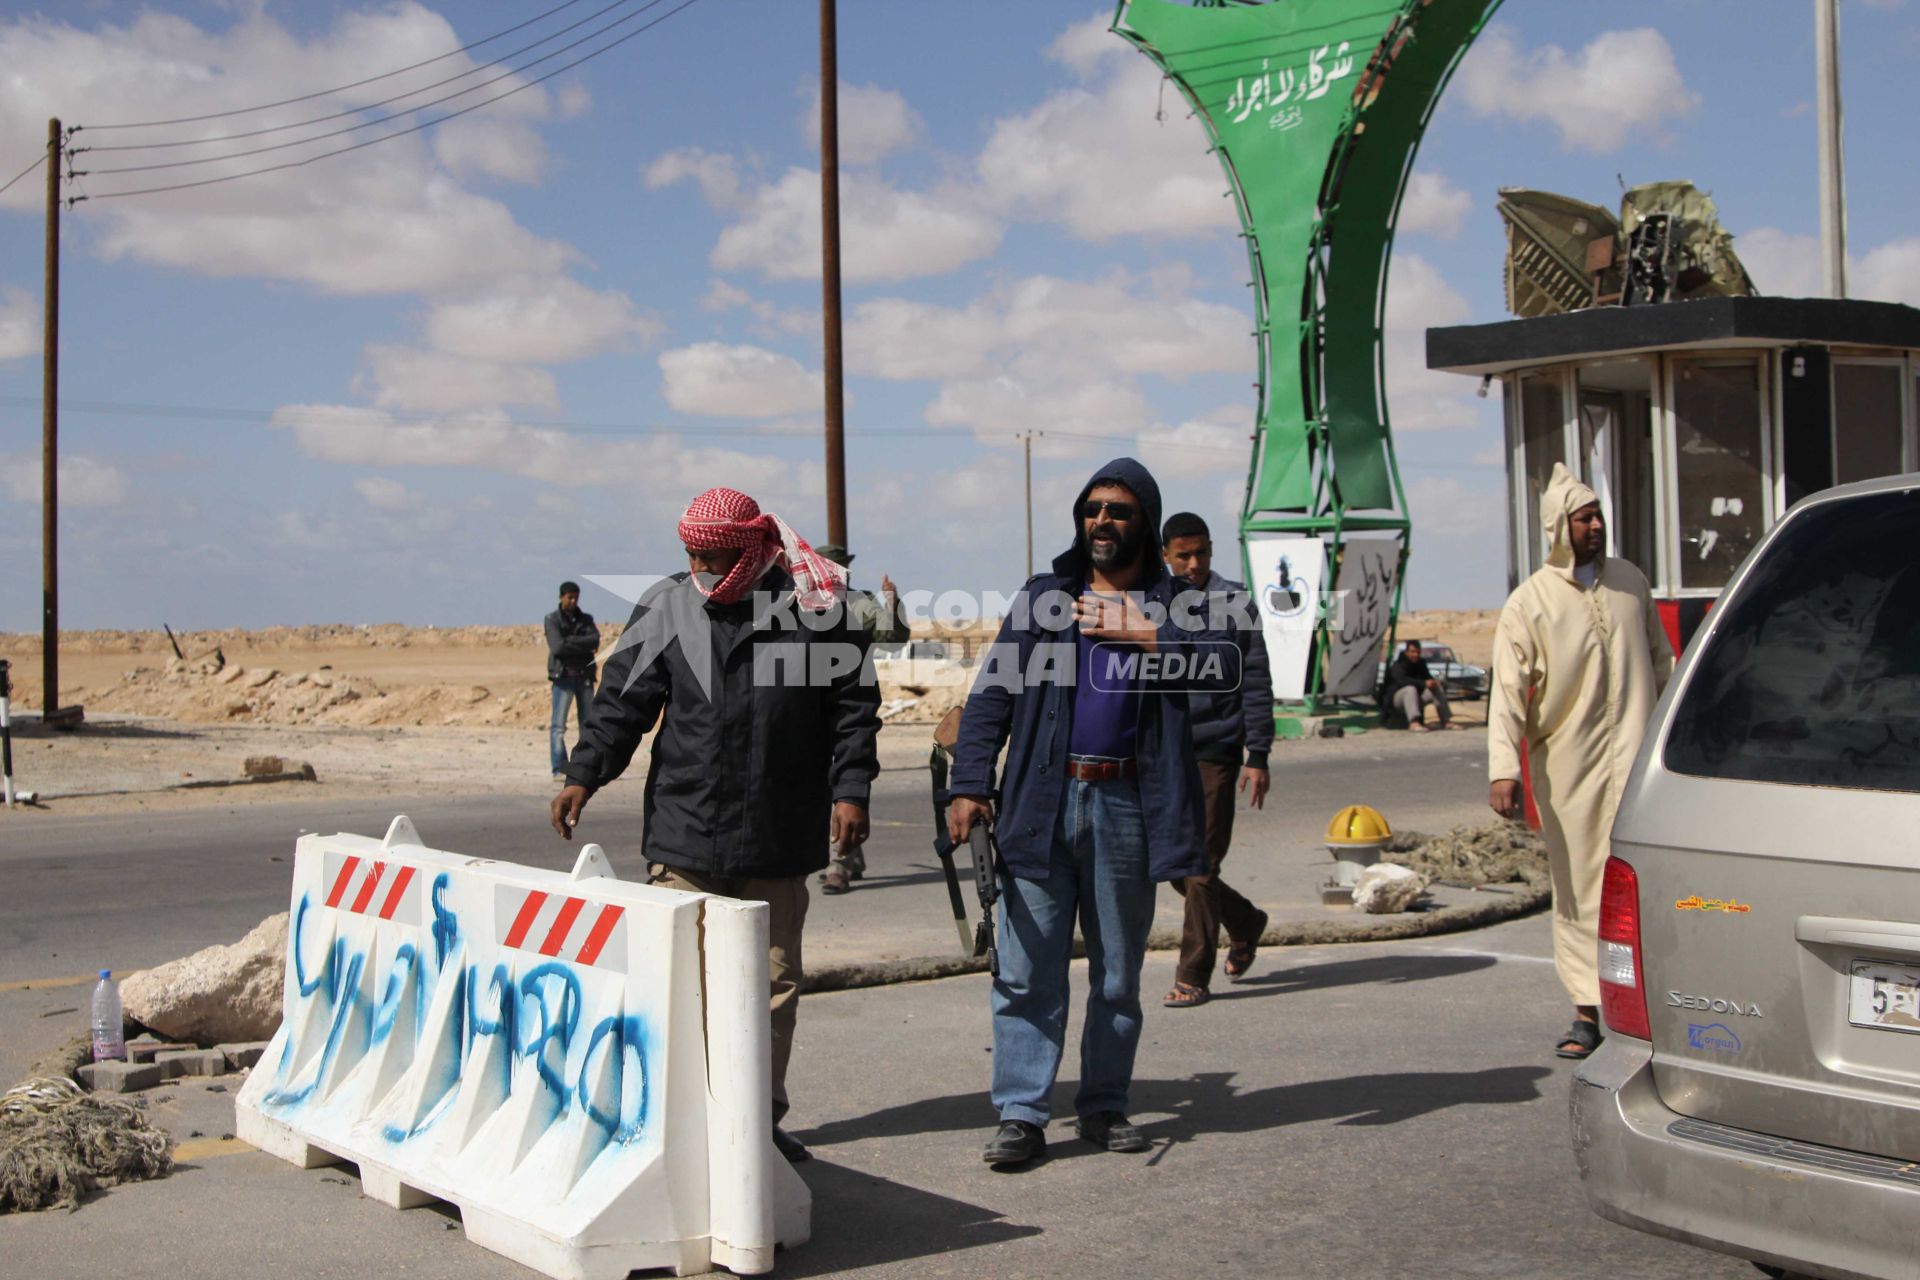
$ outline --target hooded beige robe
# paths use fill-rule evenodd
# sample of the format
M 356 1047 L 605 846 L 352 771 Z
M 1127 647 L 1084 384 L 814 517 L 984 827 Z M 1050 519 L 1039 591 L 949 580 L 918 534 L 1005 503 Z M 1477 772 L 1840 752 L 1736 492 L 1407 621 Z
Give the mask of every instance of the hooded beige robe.
M 1576 578 L 1567 517 L 1597 497 L 1558 463 L 1542 500 L 1541 516 L 1549 541 L 1548 563 L 1515 589 L 1502 610 L 1495 636 L 1489 714 L 1489 779 L 1520 780 L 1522 751 L 1530 753 L 1532 787 L 1549 850 L 1553 890 L 1555 963 L 1561 980 L 1576 1005 L 1598 1006 L 1597 921 L 1610 827 L 1653 708 L 1672 671 L 1673 655 L 1642 573 L 1628 562 L 1602 554 L 1594 587 L 1584 587 Z

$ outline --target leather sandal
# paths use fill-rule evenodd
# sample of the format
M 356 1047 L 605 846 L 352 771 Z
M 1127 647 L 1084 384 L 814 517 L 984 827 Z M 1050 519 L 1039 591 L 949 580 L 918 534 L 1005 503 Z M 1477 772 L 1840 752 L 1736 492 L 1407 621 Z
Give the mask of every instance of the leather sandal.
M 1232 942 L 1227 951 L 1223 966 L 1224 971 L 1230 982 L 1240 982 L 1246 977 L 1257 955 L 1261 940 L 1270 921 L 1268 912 L 1260 911 L 1248 942 Z
M 1206 1003 L 1210 998 L 1210 993 L 1206 987 L 1177 981 L 1163 999 L 1163 1006 L 1170 1008 L 1193 1008 Z
M 1596 1022 L 1583 1018 L 1576 1018 L 1567 1032 L 1556 1045 L 1555 1054 L 1560 1058 L 1578 1060 L 1587 1058 L 1597 1049 L 1602 1039 L 1600 1028 Z

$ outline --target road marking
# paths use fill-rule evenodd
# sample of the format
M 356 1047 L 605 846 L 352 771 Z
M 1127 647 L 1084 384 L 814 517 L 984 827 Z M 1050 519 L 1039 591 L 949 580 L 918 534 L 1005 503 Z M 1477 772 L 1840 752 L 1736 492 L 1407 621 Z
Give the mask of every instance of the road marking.
M 1550 957 L 1546 957 L 1460 947 L 1443 947 L 1420 948 L 1424 953 L 1490 958 L 1495 960 L 1542 964 L 1552 964 L 1556 962 Z
M 257 1148 L 245 1142 L 232 1138 L 207 1138 L 179 1143 L 173 1149 L 172 1155 L 176 1161 L 186 1161 L 219 1158 L 255 1152 Z
M 33 989 L 52 989 L 83 985 L 98 981 L 97 974 L 82 974 L 21 981 L 0 982 L 0 992 L 28 990 Z

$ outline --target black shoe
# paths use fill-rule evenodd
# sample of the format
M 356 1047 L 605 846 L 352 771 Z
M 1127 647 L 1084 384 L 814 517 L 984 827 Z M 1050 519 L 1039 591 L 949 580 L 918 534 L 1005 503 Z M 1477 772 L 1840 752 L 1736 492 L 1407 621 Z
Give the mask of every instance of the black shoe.
M 779 1152 L 789 1163 L 796 1164 L 811 1160 L 811 1154 L 802 1142 L 776 1125 L 772 1132 L 773 1142 Z
M 1128 1153 L 1141 1153 L 1151 1149 L 1151 1143 L 1138 1128 L 1129 1121 L 1125 1115 L 1117 1111 L 1106 1111 L 1079 1118 L 1077 1126 L 1080 1137 L 1111 1152 Z
M 983 1151 L 983 1161 L 993 1165 L 1017 1165 L 1030 1161 L 1044 1153 L 1046 1146 L 1045 1134 L 1040 1127 L 1024 1121 L 1010 1120 L 1003 1123 Z

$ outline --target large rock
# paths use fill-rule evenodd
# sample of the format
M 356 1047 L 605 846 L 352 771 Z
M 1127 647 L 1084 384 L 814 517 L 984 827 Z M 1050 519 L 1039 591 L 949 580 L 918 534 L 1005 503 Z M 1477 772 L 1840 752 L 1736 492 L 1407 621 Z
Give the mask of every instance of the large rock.
M 289 917 L 284 911 L 264 921 L 234 945 L 215 945 L 192 955 L 128 976 L 122 985 L 122 1001 L 127 1016 L 172 1039 L 208 1045 L 269 1039 L 280 1026 Z
M 1426 877 L 1405 867 L 1383 862 L 1371 865 L 1360 872 L 1353 890 L 1353 905 L 1361 911 L 1374 914 L 1390 914 L 1406 911 L 1425 891 L 1428 883 Z

